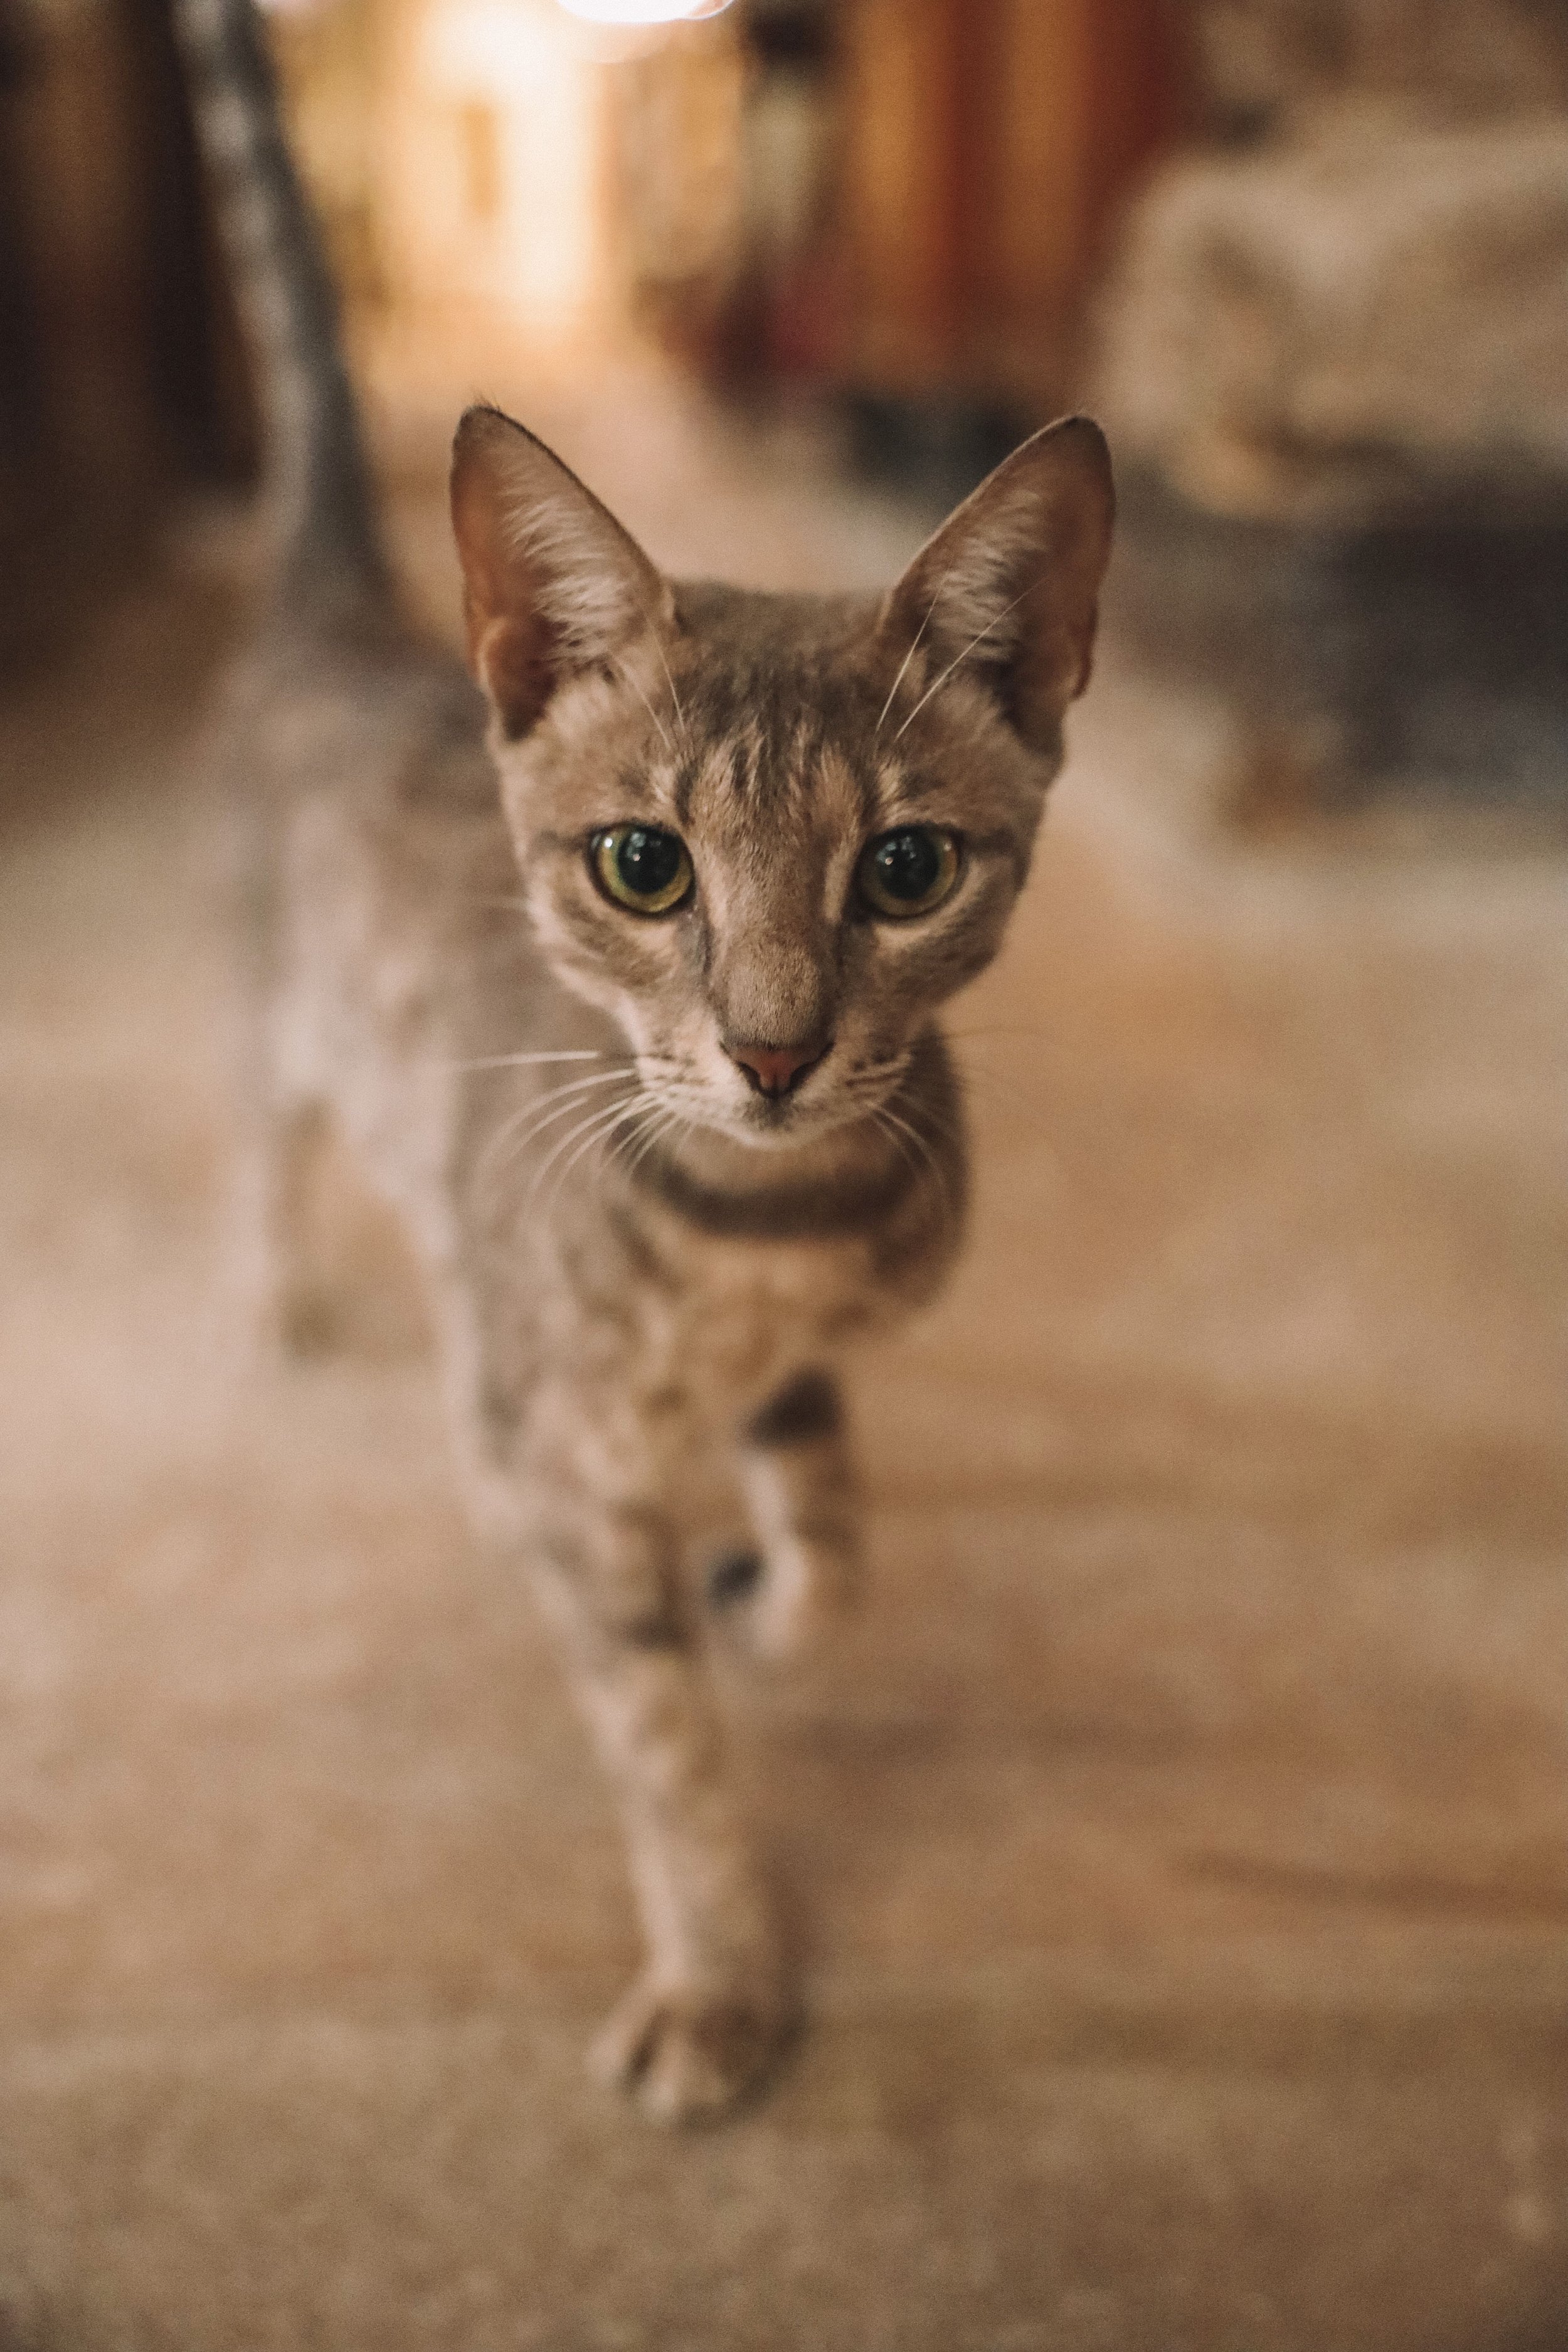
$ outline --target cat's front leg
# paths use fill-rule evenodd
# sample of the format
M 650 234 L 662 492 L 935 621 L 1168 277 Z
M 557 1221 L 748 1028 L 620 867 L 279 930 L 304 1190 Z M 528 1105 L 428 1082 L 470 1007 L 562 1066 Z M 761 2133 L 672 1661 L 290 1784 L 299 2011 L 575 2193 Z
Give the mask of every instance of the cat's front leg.
M 794 1660 L 820 1651 L 840 1629 L 859 1598 L 863 1570 L 859 1502 L 837 1383 L 824 1371 L 808 1370 L 790 1380 L 752 1416 L 742 1433 L 742 1475 L 761 1551 L 761 1575 L 748 1601 L 747 1630 L 752 1645 L 765 1657 Z
M 620 1804 L 648 1954 L 645 1972 L 608 2023 L 594 2052 L 596 2072 L 633 2091 L 647 2112 L 664 2122 L 699 2121 L 726 2110 L 763 2078 L 791 2025 L 792 2003 L 773 1913 L 742 1828 L 727 1764 L 717 1706 L 691 1612 L 678 1580 L 676 1535 L 657 1508 L 556 1486 L 535 1559 L 544 1604 L 559 1633 L 575 1689 Z

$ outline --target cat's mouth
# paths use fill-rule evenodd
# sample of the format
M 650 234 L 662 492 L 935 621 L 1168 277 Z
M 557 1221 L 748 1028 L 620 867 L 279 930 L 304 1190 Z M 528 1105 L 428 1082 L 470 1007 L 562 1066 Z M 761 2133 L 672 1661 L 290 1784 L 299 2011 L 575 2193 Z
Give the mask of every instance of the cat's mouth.
M 740 1103 L 726 1102 L 716 1106 L 710 1124 L 733 1140 L 763 1150 L 777 1150 L 816 1137 L 837 1122 L 824 1116 L 825 1105 L 816 1099 L 804 1104 L 792 1096 L 774 1097 L 759 1096 Z
M 799 1150 L 847 1128 L 863 1115 L 861 1105 L 825 1091 L 804 1101 L 790 1094 L 777 1097 L 754 1096 L 742 1101 L 708 1096 L 696 1097 L 683 1091 L 681 1125 L 689 1132 L 704 1132 L 763 1154 Z M 679 1126 L 669 1139 L 679 1147 Z
M 887 1116 L 885 1106 L 897 1087 L 879 1073 L 875 1084 L 860 1085 L 852 1077 L 837 1085 L 821 1084 L 804 1097 L 793 1092 L 775 1097 L 754 1096 L 742 1104 L 726 1104 L 717 1125 L 730 1136 L 764 1152 L 796 1150 L 863 1126 L 880 1127 Z
M 766 1071 L 763 1084 L 748 1071 L 743 1087 L 723 1084 L 717 1074 L 653 1054 L 641 1057 L 643 1085 L 656 1107 L 655 1126 L 666 1149 L 679 1150 L 681 1135 L 706 1133 L 765 1155 L 795 1151 L 859 1127 L 883 1128 L 909 1064 L 907 1051 L 858 1060 L 841 1069 L 829 1047 L 800 1062 L 797 1071 Z

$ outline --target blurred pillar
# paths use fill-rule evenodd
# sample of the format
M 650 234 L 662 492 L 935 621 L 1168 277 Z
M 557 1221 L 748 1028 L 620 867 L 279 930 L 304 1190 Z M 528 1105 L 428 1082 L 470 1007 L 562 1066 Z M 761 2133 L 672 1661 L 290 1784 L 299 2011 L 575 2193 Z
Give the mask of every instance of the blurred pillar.
M 850 126 L 846 171 L 846 234 L 855 281 L 856 314 L 844 356 L 845 373 L 866 384 L 911 390 L 950 378 L 958 351 L 963 320 L 962 23 L 950 0 L 861 0 L 851 18 L 847 80 Z M 991 30 L 989 0 L 976 0 L 977 37 Z
M 26 500 L 42 446 L 46 407 L 35 262 L 24 191 L 22 124 L 27 82 L 39 67 L 37 49 L 16 0 L 0 0 L 0 550 L 15 549 L 20 542 Z
M 1105 296 L 1096 403 L 1110 428 L 1123 478 L 1122 604 L 1148 650 L 1214 682 L 1243 715 L 1247 747 L 1238 800 L 1251 816 L 1362 796 L 1384 782 L 1568 799 L 1568 639 L 1560 614 L 1568 566 L 1568 11 L 1525 0 L 1194 0 L 1211 138 L 1162 172 L 1135 212 Z
M 862 385 L 905 394 L 952 387 L 1045 407 L 1061 399 L 1073 373 L 1081 299 L 1101 257 L 1106 224 L 1170 134 L 1183 105 L 1179 58 L 1163 0 L 858 0 L 849 12 L 845 235 L 855 286 L 854 323 L 844 356 L 845 373 Z
M 120 511 L 116 488 L 143 481 L 153 436 L 151 362 L 145 314 L 146 232 L 144 193 L 136 167 L 139 132 L 133 24 L 126 8 L 67 0 L 65 5 L 28 15 L 34 59 L 16 127 L 26 203 L 22 229 L 28 248 L 39 365 L 46 383 L 50 440 L 61 465 L 80 469 L 84 505 Z
M 215 264 L 167 0 L 62 0 L 25 9 L 13 3 L 0 17 L 0 531 L 28 557 L 26 572 L 0 575 L 0 635 L 15 654 L 48 636 L 55 585 L 72 573 L 86 586 L 135 548 L 174 483 L 243 472 L 248 447 L 243 373 L 223 334 L 221 282 Z

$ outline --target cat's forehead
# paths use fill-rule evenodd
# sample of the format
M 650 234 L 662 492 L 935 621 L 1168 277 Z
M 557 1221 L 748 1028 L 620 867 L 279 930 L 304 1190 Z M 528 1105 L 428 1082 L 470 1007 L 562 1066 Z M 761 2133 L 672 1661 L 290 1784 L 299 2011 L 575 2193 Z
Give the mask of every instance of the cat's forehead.
M 872 657 L 873 610 L 863 600 L 796 597 L 721 589 L 684 590 L 679 610 L 682 628 L 676 656 L 688 722 L 710 740 L 750 733 L 767 750 L 799 751 L 802 730 L 841 744 L 867 730 L 877 715 L 876 666 Z
M 985 707 L 966 680 L 954 680 L 917 738 L 908 740 L 889 689 L 889 657 L 878 636 L 879 608 L 870 599 L 798 597 L 709 587 L 681 590 L 675 633 L 644 635 L 562 699 L 542 740 L 512 755 L 521 773 L 531 778 L 531 818 L 569 830 L 574 816 L 602 826 L 636 817 L 752 859 L 760 848 L 833 846 L 910 820 L 997 826 L 1016 816 L 1015 760 L 997 756 L 996 731 L 979 725 Z
M 711 660 L 715 679 L 820 675 L 838 670 L 850 675 L 871 646 L 879 606 L 870 596 L 793 593 L 736 588 L 724 583 L 681 582 L 672 587 L 675 618 L 682 647 L 700 664 Z
M 870 821 L 877 803 L 876 777 L 862 756 L 822 725 L 816 714 L 802 709 L 787 724 L 769 724 L 739 711 L 729 725 L 688 748 L 685 755 L 670 763 L 668 795 L 670 818 L 682 833 L 742 842 L 758 837 L 773 840 L 861 832 Z
M 670 685 L 678 696 L 675 756 L 668 763 L 671 811 L 678 824 L 744 835 L 760 826 L 784 831 L 862 826 L 875 804 L 876 681 L 866 656 L 873 613 L 861 600 L 795 597 L 718 588 L 681 592 L 682 636 Z

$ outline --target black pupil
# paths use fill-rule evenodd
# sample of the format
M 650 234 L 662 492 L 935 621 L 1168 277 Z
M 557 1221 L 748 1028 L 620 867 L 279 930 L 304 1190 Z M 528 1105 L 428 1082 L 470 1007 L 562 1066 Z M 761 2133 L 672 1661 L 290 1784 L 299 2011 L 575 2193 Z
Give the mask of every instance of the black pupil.
M 931 890 L 941 877 L 942 862 L 940 845 L 930 834 L 917 830 L 905 830 L 889 835 L 874 849 L 873 861 L 879 884 L 891 897 L 901 901 L 917 902 Z
M 675 881 L 680 870 L 682 852 L 678 837 L 667 832 L 634 827 L 623 836 L 616 851 L 616 870 L 623 884 L 634 895 L 652 898 L 665 890 Z

